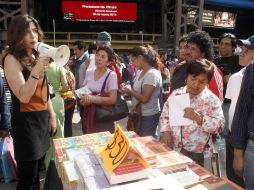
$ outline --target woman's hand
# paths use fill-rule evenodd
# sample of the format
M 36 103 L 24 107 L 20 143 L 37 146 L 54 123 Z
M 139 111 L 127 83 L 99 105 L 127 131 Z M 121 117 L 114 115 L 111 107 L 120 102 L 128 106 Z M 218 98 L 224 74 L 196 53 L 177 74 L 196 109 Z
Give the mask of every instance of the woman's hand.
M 81 105 L 85 106 L 88 105 L 92 104 L 92 103 L 91 99 L 89 95 L 81 94 L 80 95 L 80 101 Z
M 44 76 L 44 74 L 48 66 L 50 59 L 49 57 L 40 57 L 36 59 L 36 64 L 34 68 L 33 68 L 31 72 L 33 76 L 39 78 L 43 78 Z
M 49 118 L 49 130 L 50 136 L 54 136 L 57 131 L 56 118 L 56 116 L 55 115 L 51 115 Z
M 122 92 L 124 93 L 128 93 L 129 94 L 132 88 L 131 85 L 122 83 L 120 86 Z
M 198 124 L 202 124 L 202 118 L 201 114 L 196 111 L 192 108 L 188 107 L 189 108 L 185 108 L 184 111 L 184 117 L 194 121 L 198 123 Z

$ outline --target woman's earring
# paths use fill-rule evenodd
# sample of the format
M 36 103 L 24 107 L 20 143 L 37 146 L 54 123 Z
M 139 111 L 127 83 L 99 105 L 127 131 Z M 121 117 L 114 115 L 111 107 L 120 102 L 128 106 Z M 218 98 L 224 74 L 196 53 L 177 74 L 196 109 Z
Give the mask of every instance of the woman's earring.
M 187 79 L 185 79 L 185 84 L 187 84 Z

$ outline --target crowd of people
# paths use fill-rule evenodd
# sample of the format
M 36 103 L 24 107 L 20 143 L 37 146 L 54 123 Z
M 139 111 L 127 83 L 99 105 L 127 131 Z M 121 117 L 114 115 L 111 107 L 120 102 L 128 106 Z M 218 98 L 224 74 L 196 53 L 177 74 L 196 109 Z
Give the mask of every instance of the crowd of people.
M 182 37 L 179 41 L 179 57 L 169 65 L 164 55 L 158 52 L 150 45 L 142 45 L 135 47 L 126 55 L 122 57 L 115 52 L 111 46 L 111 35 L 104 31 L 99 33 L 95 43 L 90 43 L 87 49 L 84 41 L 77 41 L 72 45 L 73 51 L 67 64 L 63 67 L 56 66 L 53 60 L 48 57 L 42 57 L 34 48 L 35 42 L 43 42 L 43 33 L 37 21 L 32 17 L 26 14 L 13 18 L 9 26 L 7 44 L 1 48 L 0 108 L 0 137 L 13 136 L 15 157 L 17 164 L 18 177 L 17 190 L 30 189 L 40 189 L 39 172 L 44 162 L 47 171 L 49 163 L 54 157 L 54 152 L 52 144 L 54 138 L 72 137 L 72 121 L 74 110 L 78 110 L 81 118 L 82 130 L 83 134 L 105 131 L 114 132 L 115 120 L 101 121 L 96 120 L 96 106 L 112 108 L 117 100 L 117 96 L 119 92 L 130 98 L 131 105 L 128 111 L 139 115 L 139 128 L 134 130 L 141 136 L 150 136 L 159 137 L 161 142 L 189 157 L 204 167 L 204 151 L 209 148 L 216 139 L 216 135 L 224 134 L 226 141 L 226 166 L 227 176 L 230 180 L 247 189 L 253 189 L 254 166 L 251 161 L 254 160 L 254 134 L 253 121 L 254 73 L 252 60 L 254 60 L 254 35 L 245 40 L 237 40 L 233 34 L 227 33 L 221 35 L 219 39 L 219 57 L 214 57 L 214 45 L 210 36 L 207 32 L 199 30 L 193 31 Z M 186 94 L 190 106 L 181 108 L 183 113 L 182 117 L 190 122 L 176 125 L 172 120 L 172 102 L 176 97 Z M 92 93 L 75 95 L 75 90 L 87 87 Z M 69 91 L 74 97 L 67 102 L 61 93 Z M 53 87 L 55 96 L 50 96 L 49 86 Z M 170 95 L 166 98 L 162 99 L 165 92 Z M 125 130 L 126 126 L 121 126 Z M 238 47 L 241 51 L 237 52 Z

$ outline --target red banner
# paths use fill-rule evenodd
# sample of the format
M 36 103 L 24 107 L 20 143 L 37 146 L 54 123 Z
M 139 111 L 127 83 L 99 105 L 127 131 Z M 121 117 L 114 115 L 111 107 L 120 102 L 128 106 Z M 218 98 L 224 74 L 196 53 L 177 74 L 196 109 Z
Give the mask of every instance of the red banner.
M 135 3 L 110 2 L 99 2 L 67 1 L 63 1 L 62 3 L 62 7 L 64 18 L 65 20 L 76 21 L 116 21 L 135 22 L 136 20 L 137 4 Z

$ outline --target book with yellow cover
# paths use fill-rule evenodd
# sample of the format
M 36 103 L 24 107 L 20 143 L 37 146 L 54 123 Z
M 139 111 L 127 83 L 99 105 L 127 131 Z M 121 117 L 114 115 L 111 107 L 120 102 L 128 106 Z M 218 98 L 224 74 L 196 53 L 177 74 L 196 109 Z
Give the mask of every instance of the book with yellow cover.
M 104 171 L 107 178 L 111 184 L 115 184 L 140 179 L 148 177 L 152 174 L 152 170 L 148 164 L 142 156 L 136 149 L 134 146 L 131 146 L 128 138 L 119 126 L 116 126 L 114 135 L 107 145 L 102 148 L 102 149 L 97 152 L 97 157 Z

